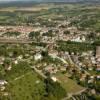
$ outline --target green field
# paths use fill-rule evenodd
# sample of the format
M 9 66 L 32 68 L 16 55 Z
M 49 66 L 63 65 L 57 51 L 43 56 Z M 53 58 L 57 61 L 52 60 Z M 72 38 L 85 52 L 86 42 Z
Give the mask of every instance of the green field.
M 41 96 L 42 97 L 45 92 L 44 91 L 44 83 L 43 82 L 34 71 L 29 71 L 31 72 L 27 73 L 23 76 L 16 80 L 14 80 L 11 82 L 9 84 L 7 88 L 10 92 L 10 97 L 9 95 L 10 100 L 40 100 Z
M 56 76 L 57 78 L 60 82 L 63 88 L 66 89 L 67 93 L 72 93 L 73 94 L 80 91 L 84 89 L 84 88 L 79 85 L 76 83 L 74 83 L 76 82 L 68 78 L 66 74 L 64 74 L 58 73 Z
M 93 4 L 95 5 L 88 5 L 90 6 L 83 4 L 75 4 L 77 5 L 69 4 L 53 4 L 47 5 L 49 4 L 42 5 L 42 3 L 40 7 L 39 5 L 37 6 L 36 6 L 32 7 L 34 6 L 27 8 L 29 7 L 23 8 L 24 7 L 20 8 L 16 7 L 12 8 L 4 8 L 2 7 L 1 11 L 0 9 L 0 25 L 28 25 L 32 24 L 30 25 L 37 23 L 35 22 L 39 22 L 41 25 L 52 26 L 56 26 L 57 24 L 55 25 L 54 21 L 62 21 L 67 20 L 71 22 L 71 25 L 77 26 L 79 28 L 81 27 L 82 29 L 86 29 L 88 28 L 92 30 L 99 31 L 100 31 L 100 9 L 99 4 L 97 5 Z M 48 19 L 51 19 L 52 21 L 51 20 L 48 24 Z

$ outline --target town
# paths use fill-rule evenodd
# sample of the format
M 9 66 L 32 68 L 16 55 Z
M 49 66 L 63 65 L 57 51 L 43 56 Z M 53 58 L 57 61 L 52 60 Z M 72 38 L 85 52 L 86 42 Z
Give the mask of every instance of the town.
M 46 14 L 50 10 L 52 15 L 40 15 L 35 19 L 36 23 L 32 23 L 33 20 L 22 23 L 18 25 L 11 25 L 15 23 L 11 23 L 10 25 L 1 25 L 1 16 L 0 19 L 0 100 L 99 100 L 100 96 L 99 94 L 100 92 L 100 32 L 99 28 L 92 28 L 88 27 L 89 25 L 83 27 L 77 22 L 78 24 L 77 26 L 75 21 L 81 21 L 84 15 L 71 16 L 69 12 L 71 10 L 73 13 L 73 9 L 77 7 L 69 3 L 69 5 L 65 4 L 59 5 L 61 4 L 50 4 L 50 8 L 46 9 L 38 9 L 40 13 L 45 10 Z M 100 10 L 99 5 L 91 7 L 86 6 L 83 10 L 80 6 L 85 6 L 81 4 L 78 9 L 83 11 L 83 13 L 89 9 L 91 13 L 95 13 L 91 11 L 95 9 Z M 69 13 L 69 16 L 65 16 L 64 13 L 67 8 L 70 9 L 67 13 Z M 16 8 L 20 13 L 28 13 L 28 10 L 25 12 Z M 55 12 L 59 14 L 53 18 L 52 17 Z M 46 8 L 48 5 L 45 4 Z M 43 4 L 39 7 L 44 6 Z M 63 9 L 60 13 L 59 11 Z M 88 15 L 89 19 L 91 17 Z M 51 11 L 53 10 L 56 12 Z M 37 17 L 37 10 L 36 15 Z

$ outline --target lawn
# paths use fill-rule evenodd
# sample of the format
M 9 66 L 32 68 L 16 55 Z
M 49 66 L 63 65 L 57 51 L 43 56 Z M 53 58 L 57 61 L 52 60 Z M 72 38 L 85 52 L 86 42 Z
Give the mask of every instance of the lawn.
M 76 82 L 68 78 L 66 74 L 57 73 L 59 74 L 57 74 L 56 75 L 57 79 L 59 80 L 63 88 L 65 88 L 68 93 L 75 93 L 81 91 L 83 89 L 85 89 L 76 83 L 74 83 Z
M 88 71 L 90 70 L 86 70 L 92 75 L 99 75 L 100 73 L 94 70 Z
M 26 73 L 31 71 L 31 69 L 28 63 L 23 61 L 20 61 L 17 65 L 13 64 L 12 66 L 12 70 L 7 72 L 3 77 L 5 79 L 9 82 L 13 80 L 17 77 L 21 77 L 20 76 L 25 74 Z
M 12 81 L 8 86 L 7 88 L 8 90 L 11 95 L 9 96 L 10 100 L 40 100 L 40 99 L 44 93 L 44 83 L 43 82 L 34 71 L 30 71 L 30 73 L 26 73 L 24 77 L 20 78 L 17 80 Z

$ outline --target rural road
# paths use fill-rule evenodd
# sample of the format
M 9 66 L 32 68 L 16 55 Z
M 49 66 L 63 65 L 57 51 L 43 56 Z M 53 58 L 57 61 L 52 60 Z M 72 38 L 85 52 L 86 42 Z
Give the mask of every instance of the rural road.
M 36 71 L 34 72 L 36 72 L 41 76 L 46 79 L 47 77 L 39 70 L 34 66 L 30 67 Z

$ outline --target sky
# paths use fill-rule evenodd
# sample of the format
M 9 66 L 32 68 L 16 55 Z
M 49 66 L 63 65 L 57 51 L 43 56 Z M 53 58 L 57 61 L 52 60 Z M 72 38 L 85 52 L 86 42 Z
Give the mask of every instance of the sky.
M 0 0 L 0 2 L 9 1 L 30 1 L 28 0 Z M 32 1 L 41 1 L 39 0 L 29 0 Z

